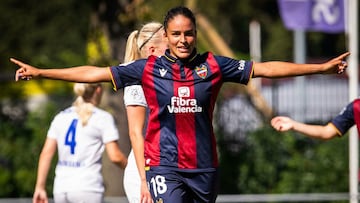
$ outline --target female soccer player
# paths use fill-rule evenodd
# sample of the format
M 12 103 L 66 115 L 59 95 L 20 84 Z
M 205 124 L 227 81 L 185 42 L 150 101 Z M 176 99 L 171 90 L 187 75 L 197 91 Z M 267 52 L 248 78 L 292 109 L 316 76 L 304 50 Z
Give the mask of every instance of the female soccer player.
M 327 140 L 343 136 L 350 128 L 356 124 L 359 131 L 360 128 L 360 99 L 356 99 L 351 102 L 336 116 L 328 123 L 325 125 L 318 125 L 308 124 L 300 122 L 294 120 L 289 117 L 281 116 L 276 116 L 271 120 L 271 124 L 276 131 L 284 132 L 292 130 L 303 134 L 309 137 L 323 140 Z
M 139 203 L 141 198 L 140 193 L 142 191 L 148 192 L 144 167 L 144 142 L 143 133 L 146 115 L 146 108 L 147 106 L 145 97 L 141 85 L 132 85 L 124 88 L 124 101 L 126 108 L 128 121 L 129 135 L 133 146 L 136 150 L 131 150 L 128 159 L 128 163 L 124 173 L 124 187 L 127 198 L 130 203 Z M 126 63 L 141 58 L 146 58 L 152 55 L 158 56 L 163 55 L 167 47 L 167 42 L 164 33 L 164 29 L 162 24 L 157 22 L 151 22 L 142 26 L 141 30 L 136 30 L 131 33 L 128 38 L 126 48 L 124 62 Z M 139 159 L 136 163 L 135 161 L 134 151 L 138 152 L 137 158 Z M 141 187 L 145 188 L 141 191 Z M 138 168 L 141 169 L 139 172 Z
M 58 162 L 56 167 L 53 191 L 54 201 L 59 203 L 76 202 L 102 203 L 104 190 L 103 180 L 101 171 L 102 165 L 102 155 L 105 147 L 110 160 L 124 170 L 127 163 L 127 158 L 119 148 L 117 141 L 119 137 L 118 132 L 111 114 L 97 107 L 101 101 L 102 93 L 102 87 L 100 83 L 94 84 L 76 83 L 74 86 L 74 91 L 77 96 L 76 100 L 71 107 L 65 109 L 55 116 L 48 131 L 46 140 L 41 153 L 38 166 L 37 179 L 35 189 L 33 196 L 33 203 L 48 202 L 47 194 L 45 189 L 48 172 L 55 152 L 58 151 Z
M 150 192 L 153 200 L 159 202 L 215 202 L 217 196 L 218 172 L 218 161 L 215 136 L 213 130 L 212 122 L 214 106 L 219 90 L 224 82 L 233 82 L 246 85 L 252 77 L 276 78 L 312 74 L 319 74 L 342 73 L 348 65 L 344 60 L 350 53 L 345 53 L 327 62 L 319 64 L 298 64 L 287 62 L 274 61 L 261 63 L 244 60 L 240 60 L 214 55 L 209 52 L 198 54 L 196 47 L 197 34 L 195 17 L 191 10 L 183 6 L 179 6 L 169 10 L 165 16 L 164 21 L 165 35 L 168 41 L 169 48 L 162 57 L 151 56 L 147 59 L 140 59 L 130 63 L 104 68 L 92 66 L 85 66 L 55 69 L 39 69 L 14 59 L 10 60 L 19 66 L 14 79 L 46 78 L 69 81 L 86 82 L 112 81 L 115 89 L 120 89 L 133 84 L 141 84 L 150 112 L 144 146 L 144 152 L 146 175 L 146 179 L 150 187 Z M 142 200 L 151 202 L 147 192 L 142 190 Z M 141 153 L 135 151 L 135 157 Z

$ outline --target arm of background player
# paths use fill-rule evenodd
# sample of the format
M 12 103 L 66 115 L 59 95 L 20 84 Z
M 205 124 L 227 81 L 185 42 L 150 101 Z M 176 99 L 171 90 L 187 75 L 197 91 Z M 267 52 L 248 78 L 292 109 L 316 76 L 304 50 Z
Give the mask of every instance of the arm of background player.
M 278 131 L 283 132 L 291 130 L 301 133 L 309 137 L 314 138 L 325 140 L 331 139 L 335 137 L 339 136 L 339 134 L 336 128 L 332 123 L 328 123 L 327 125 L 315 125 L 307 124 L 295 121 L 288 117 L 280 116 L 276 117 L 274 117 L 271 121 L 271 126 Z

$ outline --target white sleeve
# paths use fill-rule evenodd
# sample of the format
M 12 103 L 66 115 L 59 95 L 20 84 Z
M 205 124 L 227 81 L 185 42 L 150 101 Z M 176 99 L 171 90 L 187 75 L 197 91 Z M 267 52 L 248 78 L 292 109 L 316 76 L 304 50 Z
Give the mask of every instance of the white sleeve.
M 124 88 L 124 102 L 125 106 L 133 105 L 137 105 L 147 107 L 147 105 L 143 90 L 141 86 L 142 85 L 132 85 Z
M 115 123 L 114 117 L 109 113 L 105 112 L 101 119 L 97 120 L 97 122 L 102 130 L 103 142 L 104 143 L 106 143 L 120 139 L 119 138 L 119 133 Z
M 49 128 L 47 132 L 47 136 L 48 138 L 57 139 L 58 129 L 57 131 L 58 126 L 57 117 L 55 116 L 51 123 Z

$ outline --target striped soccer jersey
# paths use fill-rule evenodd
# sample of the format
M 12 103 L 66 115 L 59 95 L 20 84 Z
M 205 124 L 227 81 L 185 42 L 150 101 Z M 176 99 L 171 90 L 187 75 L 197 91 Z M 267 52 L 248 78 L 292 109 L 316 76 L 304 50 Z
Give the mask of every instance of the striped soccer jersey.
M 208 52 L 200 55 L 195 52 L 188 62 L 184 63 L 171 56 L 168 49 L 163 57 L 159 57 L 151 56 L 147 59 L 143 59 L 130 63 L 117 66 L 111 67 L 114 88 L 119 89 L 129 85 L 138 84 L 142 85 L 150 113 L 145 140 L 145 161 L 147 166 L 155 166 L 174 167 L 180 170 L 185 169 L 192 169 L 198 171 L 202 171 L 218 167 L 218 161 L 215 136 L 213 131 L 212 122 L 213 112 L 217 96 L 223 82 L 234 82 L 243 84 L 247 84 L 251 77 L 253 69 L 252 61 L 238 60 L 220 56 L 216 56 Z
M 355 116 L 354 116 L 356 112 L 355 111 L 354 113 L 355 109 L 354 107 L 356 99 L 354 101 L 350 103 L 344 108 L 342 110 L 338 115 L 331 120 L 331 123 L 337 128 L 339 135 L 344 135 L 355 123 Z

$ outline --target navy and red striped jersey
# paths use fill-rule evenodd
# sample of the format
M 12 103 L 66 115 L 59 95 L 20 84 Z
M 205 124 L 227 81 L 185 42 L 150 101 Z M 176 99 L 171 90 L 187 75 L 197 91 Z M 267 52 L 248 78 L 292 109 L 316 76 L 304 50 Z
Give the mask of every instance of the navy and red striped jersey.
M 331 122 L 337 129 L 340 136 L 344 135 L 351 127 L 355 125 L 355 113 L 359 113 L 360 112 L 355 112 L 354 103 L 357 100 L 354 100 L 354 101 L 350 103 L 344 108 L 342 110 L 338 115 L 331 120 Z
M 129 85 L 137 84 L 141 84 L 150 110 L 149 120 L 145 140 L 145 158 L 147 166 L 156 166 L 175 167 L 179 169 L 209 170 L 218 167 L 218 161 L 215 136 L 214 135 L 212 123 L 213 113 L 217 96 L 221 87 L 224 82 L 234 82 L 243 84 L 247 84 L 251 77 L 253 70 L 253 64 L 251 61 L 237 60 L 221 56 L 216 56 L 208 52 L 200 55 L 195 52 L 189 61 L 185 63 L 171 56 L 167 50 L 164 56 L 160 57 L 151 56 L 147 59 L 143 59 L 130 63 L 117 66 L 111 67 L 111 71 L 113 79 L 114 88 L 119 89 Z

